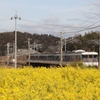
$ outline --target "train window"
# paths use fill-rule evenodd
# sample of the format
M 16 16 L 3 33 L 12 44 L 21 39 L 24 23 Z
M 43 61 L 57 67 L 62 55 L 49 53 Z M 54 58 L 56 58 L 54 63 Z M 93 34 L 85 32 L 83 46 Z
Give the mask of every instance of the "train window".
M 82 58 L 88 58 L 88 55 L 82 55 Z
M 92 58 L 92 55 L 89 55 L 89 58 Z
M 94 55 L 94 58 L 98 58 L 98 55 Z

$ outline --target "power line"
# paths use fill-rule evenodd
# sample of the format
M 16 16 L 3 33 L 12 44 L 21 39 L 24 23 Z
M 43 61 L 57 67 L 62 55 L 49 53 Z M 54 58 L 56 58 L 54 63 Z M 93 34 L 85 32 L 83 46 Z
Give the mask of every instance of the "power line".
M 23 21 L 31 22 L 31 23 L 37 23 L 38 25 L 56 26 L 56 27 L 67 27 L 67 28 L 73 28 L 70 25 L 46 24 L 45 23 L 36 22 L 36 21 L 33 22 L 33 21 L 30 21 L 30 20 L 24 19 Z M 96 22 L 94 22 L 94 23 L 82 29 L 78 30 L 78 31 L 69 31 L 69 32 L 64 32 L 65 35 L 66 33 L 76 33 L 76 32 L 78 33 L 83 31 L 90 30 L 90 29 L 93 29 L 97 27 L 90 27 L 100 22 L 100 20 Z M 84 22 L 78 25 L 81 25 L 91 20 L 90 19 L 89 20 L 87 20 Z M 95 17 L 97 17 L 98 15 L 94 16 L 91 19 L 95 18 Z M 3 20 L 0 20 L 0 21 L 6 21 L 3 19 Z M 99 27 L 99 26 L 96 26 Z M 100 15 L 100 14 L 99 14 Z M 73 27 L 74 28 L 74 27 Z M 74 29 L 73 29 L 74 30 Z M 76 29 L 75 30 L 76 30 Z
M 24 21 L 33 23 L 37 23 L 37 24 L 41 25 L 54 26 L 61 27 L 65 27 L 72 28 L 68 25 L 64 25 L 58 24 L 50 24 L 42 23 L 34 21 L 26 20 L 22 20 Z
M 63 32 L 63 34 L 69 33 L 77 33 L 88 30 L 96 28 L 96 27 L 90 27 L 100 22 L 100 20 L 98 21 L 97 21 L 86 27 L 80 30 L 76 31 Z M 24 21 L 28 21 L 32 23 L 36 23 L 40 25 L 41 24 L 42 25 L 55 26 L 60 26 L 58 27 L 62 26 L 63 28 L 63 25 L 59 25 L 51 24 L 45 24 L 37 22 L 33 22 L 28 20 L 24 20 Z M 100 26 L 96 26 L 98 27 Z M 67 24 L 67 26 L 68 26 L 68 25 Z M 65 26 L 64 25 L 64 27 L 65 27 Z M 57 32 L 56 31 L 56 33 L 57 33 Z M 70 34 L 70 35 L 71 35 L 72 34 Z M 58 34 L 58 36 L 59 36 L 59 35 Z
M 84 31 L 89 29 L 93 27 L 90 27 L 100 22 L 100 20 L 96 22 L 80 30 L 76 31 L 70 31 L 72 32 L 68 31 L 70 32 L 63 32 L 66 33 L 71 33 Z
M 94 29 L 100 27 L 100 25 L 96 25 L 98 26 L 91 27 L 87 29 L 83 30 L 80 30 L 75 32 L 76 34 L 80 32 L 89 30 Z M 73 35 L 74 32 L 70 32 L 72 33 L 68 35 Z M 66 34 L 65 33 L 65 35 L 66 35 Z

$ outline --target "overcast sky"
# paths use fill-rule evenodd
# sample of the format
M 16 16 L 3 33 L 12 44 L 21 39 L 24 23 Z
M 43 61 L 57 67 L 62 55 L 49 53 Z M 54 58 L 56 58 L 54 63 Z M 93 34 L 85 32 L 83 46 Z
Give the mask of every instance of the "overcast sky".
M 15 22 L 14 20 L 10 20 L 10 18 L 15 16 L 16 13 L 19 16 L 17 17 L 21 17 L 21 21 L 17 19 L 17 30 L 19 31 L 33 33 L 44 34 L 50 34 L 59 35 L 59 32 L 70 32 L 65 34 L 68 35 L 79 33 L 81 34 L 84 31 L 79 31 L 81 30 L 88 29 L 86 28 L 92 26 L 92 27 L 96 26 L 100 24 L 99 19 L 100 21 L 100 0 L 0 0 L 0 32 L 5 32 L 14 31 L 15 29 Z M 85 30 L 84 32 L 90 31 L 92 30 Z M 98 29 L 99 31 L 99 28 Z

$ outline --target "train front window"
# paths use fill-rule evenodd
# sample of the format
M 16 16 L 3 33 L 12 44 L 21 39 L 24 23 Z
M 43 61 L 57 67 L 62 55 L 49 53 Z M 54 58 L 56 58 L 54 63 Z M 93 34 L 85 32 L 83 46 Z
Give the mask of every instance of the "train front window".
M 98 55 L 94 55 L 94 58 L 98 58 Z

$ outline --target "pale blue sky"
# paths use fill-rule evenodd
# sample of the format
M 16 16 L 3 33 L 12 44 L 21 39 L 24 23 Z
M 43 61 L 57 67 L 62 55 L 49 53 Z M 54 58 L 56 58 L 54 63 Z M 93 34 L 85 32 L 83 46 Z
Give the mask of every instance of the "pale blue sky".
M 43 33 L 48 34 L 54 34 L 55 32 L 59 32 L 63 30 L 72 31 L 72 30 L 77 28 L 77 30 L 79 30 L 94 23 L 100 19 L 99 13 L 99 9 L 100 1 L 98 0 L 0 0 L 0 32 L 10 31 L 14 31 L 14 21 L 11 21 L 10 18 L 15 15 L 16 11 L 18 16 L 22 18 L 21 19 L 20 21 L 17 21 L 17 29 L 18 31 L 34 33 L 43 34 Z M 98 24 L 100 24 L 99 22 Z

